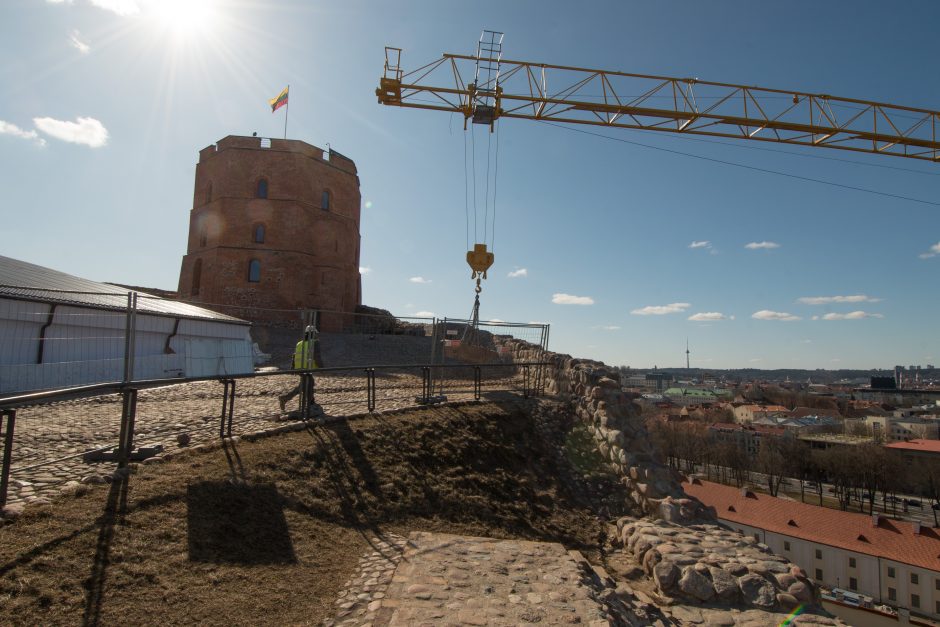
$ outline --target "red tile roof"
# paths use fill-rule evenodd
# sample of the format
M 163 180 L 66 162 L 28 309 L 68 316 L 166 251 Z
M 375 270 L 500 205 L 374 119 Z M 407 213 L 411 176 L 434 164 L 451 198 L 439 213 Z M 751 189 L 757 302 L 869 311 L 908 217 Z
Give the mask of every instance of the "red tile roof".
M 885 446 L 885 448 L 896 449 L 907 451 L 916 451 L 930 453 L 940 453 L 940 440 L 922 439 L 914 439 L 906 442 L 897 442 Z
M 881 518 L 878 527 L 873 526 L 871 516 L 832 509 L 772 497 L 768 495 L 750 492 L 743 496 L 740 489 L 697 479 L 692 483 L 682 483 L 686 493 L 696 498 L 713 510 L 718 518 L 751 526 L 788 536 L 891 560 L 940 572 L 940 532 L 922 524 L 920 534 L 914 534 L 914 524 Z

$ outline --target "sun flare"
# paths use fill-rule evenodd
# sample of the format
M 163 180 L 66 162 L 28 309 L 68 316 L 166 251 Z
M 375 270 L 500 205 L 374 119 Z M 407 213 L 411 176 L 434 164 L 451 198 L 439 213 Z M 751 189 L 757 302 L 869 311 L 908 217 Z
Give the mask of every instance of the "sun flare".
M 211 29 L 216 17 L 216 0 L 157 0 L 148 4 L 151 14 L 163 29 L 180 37 L 188 37 L 205 33 Z

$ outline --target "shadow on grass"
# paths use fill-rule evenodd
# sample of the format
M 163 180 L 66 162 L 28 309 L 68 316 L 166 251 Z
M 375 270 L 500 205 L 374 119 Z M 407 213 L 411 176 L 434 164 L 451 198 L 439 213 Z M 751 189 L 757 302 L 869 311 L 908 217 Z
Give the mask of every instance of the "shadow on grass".
M 283 508 L 282 500 L 274 484 L 249 484 L 232 482 L 205 481 L 189 484 L 187 492 L 188 551 L 190 561 L 216 563 L 231 563 L 249 565 L 297 563 Z
M 124 524 L 124 519 L 127 509 L 128 478 L 118 478 L 111 483 L 104 512 L 98 520 L 99 532 L 91 573 L 84 583 L 87 593 L 82 625 L 91 626 L 99 624 L 107 576 L 107 570 L 110 563 L 110 551 L 115 532 L 115 524 Z

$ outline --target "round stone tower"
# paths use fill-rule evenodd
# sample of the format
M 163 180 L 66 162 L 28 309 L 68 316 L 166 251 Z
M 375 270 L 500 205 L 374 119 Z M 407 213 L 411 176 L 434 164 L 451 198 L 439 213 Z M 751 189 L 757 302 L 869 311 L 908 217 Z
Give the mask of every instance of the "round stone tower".
M 183 257 L 178 290 L 182 300 L 239 308 L 238 316 L 259 320 L 296 320 L 296 309 L 351 312 L 361 303 L 360 250 L 360 192 L 356 166 L 351 160 L 330 149 L 329 153 L 302 141 L 230 136 L 202 150 L 196 168 L 193 208 L 191 212 L 187 254 Z

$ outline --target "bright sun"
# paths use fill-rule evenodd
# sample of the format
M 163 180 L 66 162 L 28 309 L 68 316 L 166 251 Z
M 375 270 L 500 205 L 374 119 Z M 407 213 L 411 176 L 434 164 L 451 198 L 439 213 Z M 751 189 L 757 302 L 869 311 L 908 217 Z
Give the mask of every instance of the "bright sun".
M 164 29 L 180 37 L 188 37 L 206 32 L 211 28 L 216 12 L 216 0 L 156 0 L 149 4 L 150 11 Z

